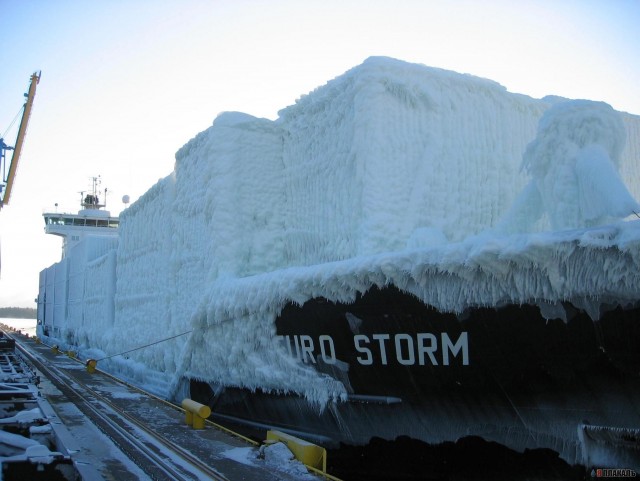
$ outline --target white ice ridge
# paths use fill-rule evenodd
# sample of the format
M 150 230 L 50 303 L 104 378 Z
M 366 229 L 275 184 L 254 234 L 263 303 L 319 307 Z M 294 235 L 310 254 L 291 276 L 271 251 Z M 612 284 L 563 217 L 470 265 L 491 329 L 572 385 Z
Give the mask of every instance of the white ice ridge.
M 634 304 L 640 285 L 638 274 L 639 224 L 620 220 L 636 208 L 640 192 L 640 117 L 613 111 L 607 104 L 551 98 L 539 100 L 509 92 L 497 82 L 380 57 L 368 60 L 283 109 L 275 121 L 227 111 L 177 152 L 174 172 L 162 179 L 121 215 L 120 238 L 105 254 L 99 239 L 89 237 L 77 256 L 45 271 L 40 281 L 47 291 L 58 285 L 55 296 L 47 297 L 47 308 L 56 313 L 52 331 L 110 355 L 193 328 L 193 334 L 128 354 L 134 366 L 144 366 L 178 380 L 182 375 L 224 385 L 297 392 L 320 404 L 346 393 L 343 385 L 296 362 L 276 340 L 274 320 L 287 302 L 303 303 L 316 296 L 346 302 L 373 286 L 393 284 L 444 311 L 460 313 L 471 307 L 533 302 L 549 317 L 563 317 L 562 301 L 568 300 L 598 317 L 601 303 Z
M 279 312 L 285 303 L 292 302 L 301 305 L 307 300 L 320 297 L 336 302 L 348 303 L 354 301 L 357 294 L 366 292 L 372 286 L 382 287 L 391 284 L 414 295 L 440 311 L 460 314 L 472 307 L 530 303 L 570 301 L 580 308 L 589 300 L 604 303 L 610 302 L 626 306 L 638 302 L 637 288 L 640 284 L 640 221 L 616 223 L 596 228 L 537 234 L 498 236 L 475 236 L 461 242 L 429 249 L 413 249 L 362 257 L 320 265 L 284 269 L 276 275 L 269 273 L 235 280 L 223 279 L 211 285 L 204 300 L 205 311 L 196 317 L 211 325 L 262 311 L 266 317 L 271 312 Z M 599 311 L 590 311 L 591 319 L 598 320 Z
M 533 178 L 500 226 L 506 230 L 528 230 L 545 213 L 553 231 L 597 225 L 626 217 L 639 211 L 640 207 L 625 186 L 618 172 L 621 157 L 626 139 L 625 127 L 619 114 L 605 103 L 582 100 L 562 102 L 547 110 L 540 121 L 537 136 L 527 147 L 523 157 L 523 167 Z
M 331 379 L 318 379 L 313 383 L 300 365 L 287 365 L 290 360 L 274 338 L 274 320 L 287 301 L 301 304 L 312 298 L 323 297 L 331 301 L 349 302 L 372 286 L 394 285 L 442 311 L 464 314 L 465 309 L 481 306 L 500 306 L 508 303 L 540 305 L 542 314 L 552 318 L 567 318 L 561 301 L 569 301 L 576 307 L 587 311 L 594 320 L 599 318 L 601 305 L 636 305 L 640 276 L 640 220 L 588 229 L 543 234 L 479 237 L 437 248 L 412 250 L 363 257 L 321 265 L 285 269 L 276 275 L 266 274 L 234 280 L 221 280 L 210 286 L 199 312 L 193 318 L 197 335 L 188 346 L 188 374 L 219 383 L 279 390 L 288 389 L 305 394 L 310 399 L 321 402 L 343 395 L 343 387 Z M 300 377 L 292 375 L 299 370 Z

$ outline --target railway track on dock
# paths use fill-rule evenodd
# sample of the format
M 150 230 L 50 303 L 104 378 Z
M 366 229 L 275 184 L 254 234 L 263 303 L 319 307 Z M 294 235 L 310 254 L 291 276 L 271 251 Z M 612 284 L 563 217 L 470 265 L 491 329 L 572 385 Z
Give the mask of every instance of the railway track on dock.
M 135 417 L 125 412 L 99 392 L 76 378 L 72 378 L 61 370 L 47 364 L 17 343 L 16 347 L 27 360 L 48 379 L 69 401 L 74 403 L 80 411 L 120 448 L 132 461 L 152 479 L 156 481 L 184 481 L 199 480 L 230 481 L 226 477 L 216 471 L 189 452 L 182 449 Z

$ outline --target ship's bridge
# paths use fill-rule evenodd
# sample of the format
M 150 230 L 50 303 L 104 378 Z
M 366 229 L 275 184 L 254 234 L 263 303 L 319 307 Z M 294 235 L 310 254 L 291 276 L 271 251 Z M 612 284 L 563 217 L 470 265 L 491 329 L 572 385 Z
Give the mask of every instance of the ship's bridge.
M 63 237 L 62 258 L 64 258 L 71 248 L 77 244 L 88 235 L 114 236 L 118 235 L 119 218 L 111 216 L 109 211 L 97 209 L 82 209 L 77 214 L 63 213 L 44 213 L 43 216 L 45 223 L 45 233 Z
M 93 227 L 116 228 L 120 225 L 118 217 L 111 217 L 109 211 L 88 210 L 81 210 L 78 214 L 58 213 L 44 213 L 44 217 L 47 233 L 55 234 L 57 232 L 52 232 L 56 226 L 88 226 Z

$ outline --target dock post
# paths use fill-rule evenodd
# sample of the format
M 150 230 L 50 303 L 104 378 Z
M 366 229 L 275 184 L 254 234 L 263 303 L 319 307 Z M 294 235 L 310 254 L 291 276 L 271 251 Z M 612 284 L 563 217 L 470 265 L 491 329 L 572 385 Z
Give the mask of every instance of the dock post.
M 191 426 L 195 429 L 204 429 L 205 425 L 205 420 L 210 416 L 211 412 L 210 407 L 187 398 L 182 401 L 182 406 L 185 411 L 185 420 L 186 424 Z
M 88 372 L 92 374 L 95 373 L 97 364 L 97 360 L 92 359 L 88 359 L 86 362 L 86 367 Z

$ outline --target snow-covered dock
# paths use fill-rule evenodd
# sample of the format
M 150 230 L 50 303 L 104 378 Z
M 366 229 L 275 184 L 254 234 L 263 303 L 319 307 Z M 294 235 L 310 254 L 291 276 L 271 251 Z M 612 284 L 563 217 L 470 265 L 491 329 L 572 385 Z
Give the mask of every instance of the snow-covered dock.
M 283 454 L 281 449 L 268 449 L 265 456 L 264 450 L 242 438 L 234 436 L 210 425 L 201 430 L 194 430 L 185 424 L 183 413 L 176 407 L 102 373 L 90 374 L 83 363 L 31 338 L 15 335 L 19 346 L 27 351 L 26 356 L 44 369 L 51 368 L 70 381 L 74 387 L 81 387 L 80 396 L 89 396 L 91 392 L 98 393 L 119 412 L 143 421 L 150 429 L 171 442 L 180 451 L 186 451 L 214 470 L 217 477 L 205 477 L 195 468 L 168 451 L 164 453 L 184 479 L 302 480 L 319 478 L 308 473 L 304 465 L 294 459 L 288 450 Z M 49 408 L 42 409 L 42 417 L 59 432 L 58 437 L 60 454 L 77 466 L 88 468 L 90 472 L 82 474 L 82 479 L 118 479 L 123 481 L 152 479 L 150 475 L 127 456 L 121 446 L 117 446 L 113 439 L 87 417 L 78 399 L 72 399 L 64 392 L 57 375 L 48 377 L 37 371 L 40 381 L 39 389 Z M 137 428 L 132 434 L 153 449 L 152 435 Z

